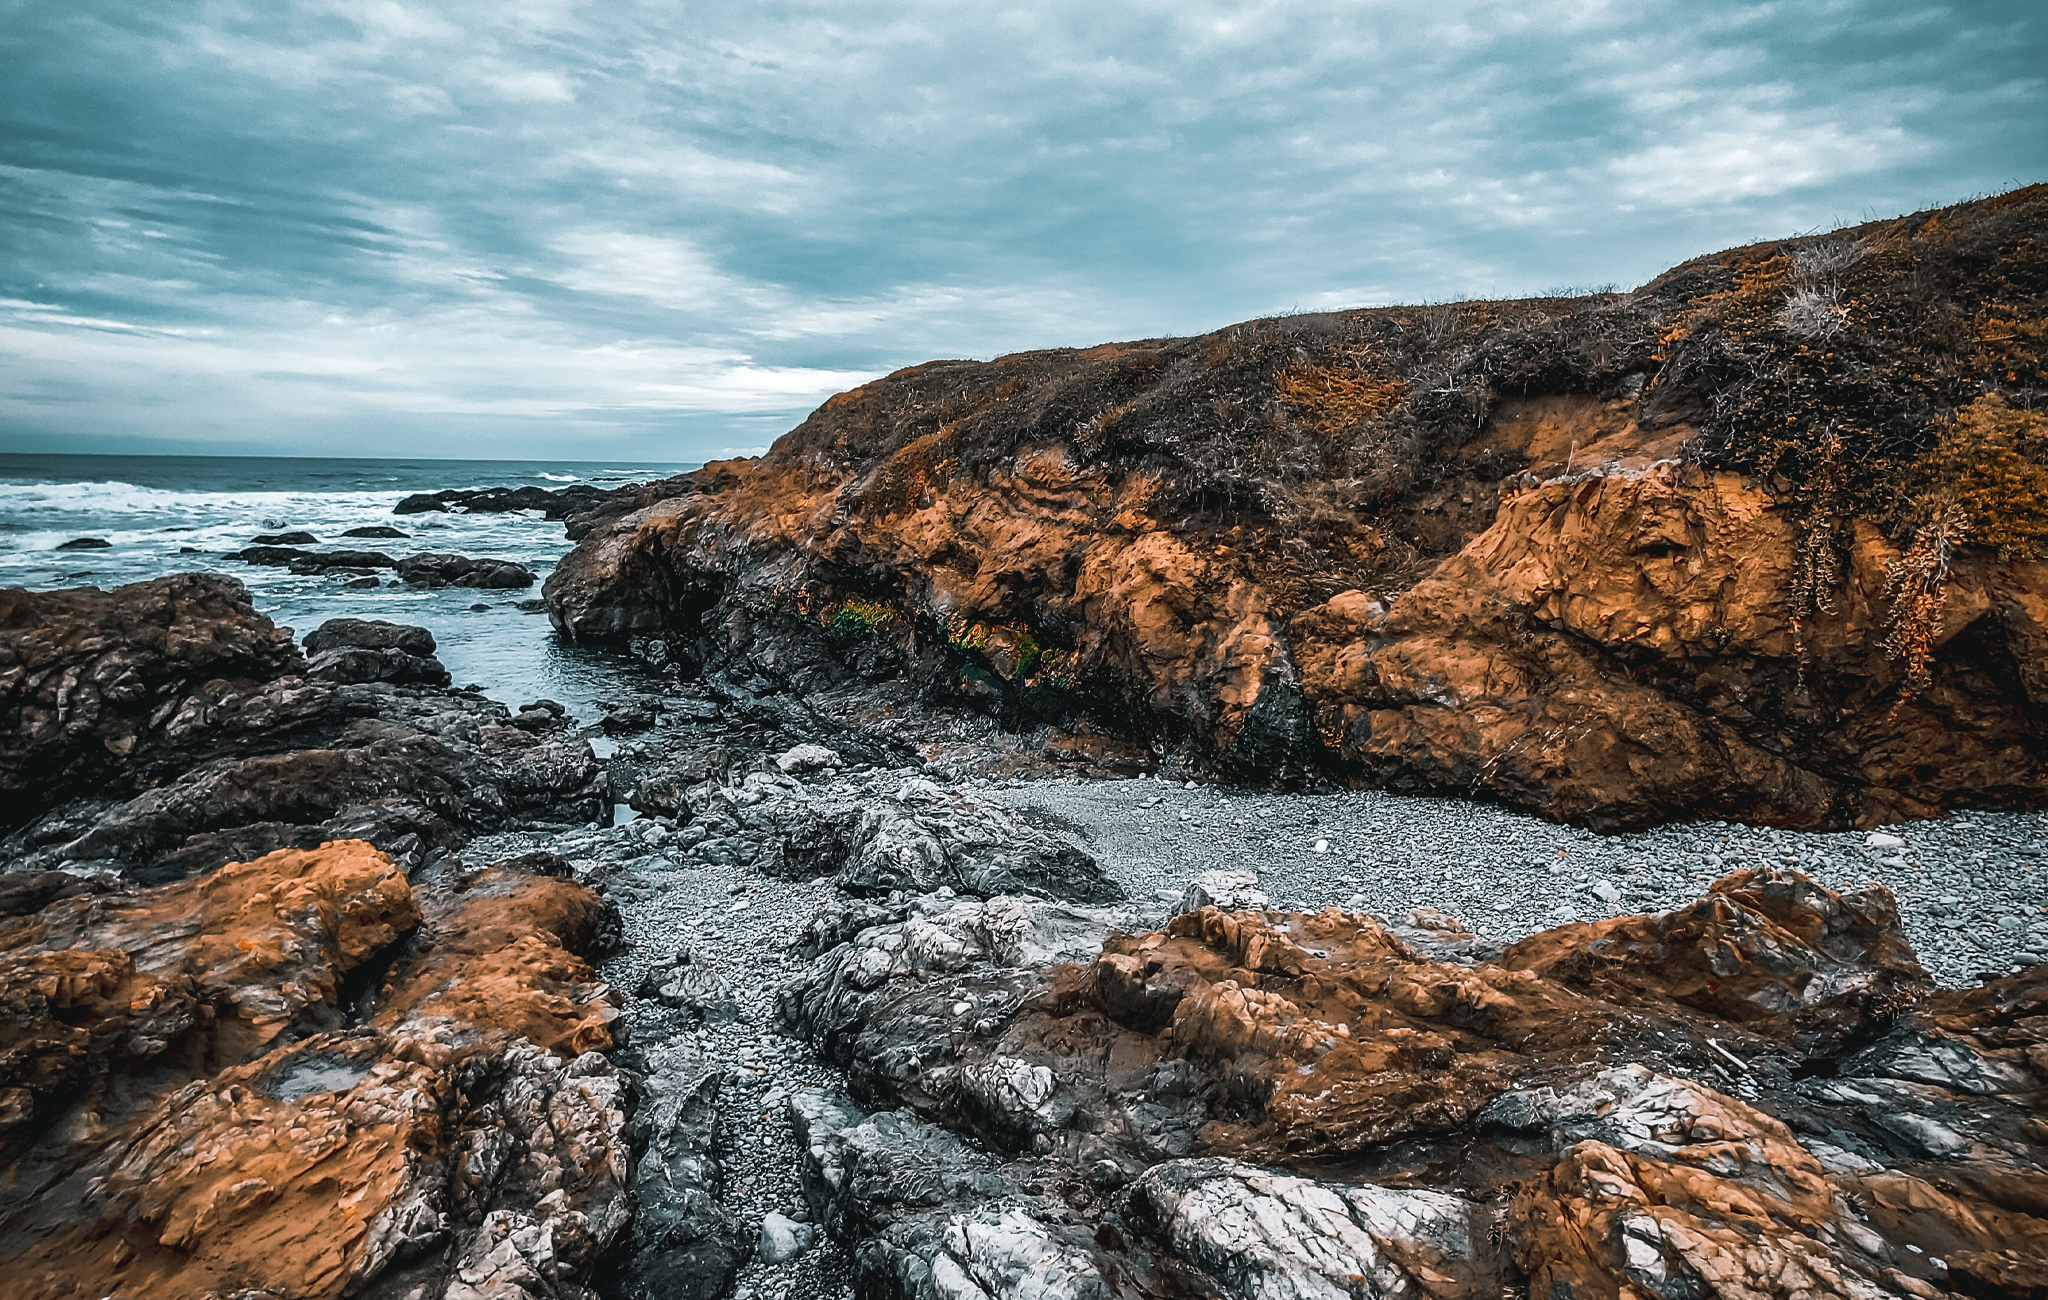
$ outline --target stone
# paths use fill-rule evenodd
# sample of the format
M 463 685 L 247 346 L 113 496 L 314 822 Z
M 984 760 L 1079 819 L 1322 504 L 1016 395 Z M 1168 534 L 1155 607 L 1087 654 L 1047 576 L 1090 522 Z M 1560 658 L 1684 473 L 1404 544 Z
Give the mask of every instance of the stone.
M 1177 910 L 1181 913 L 1197 912 L 1208 907 L 1230 910 L 1262 910 L 1270 905 L 1270 900 L 1261 887 L 1256 871 L 1230 870 L 1213 870 L 1201 873 L 1185 888 Z
M 469 588 L 520 589 L 531 586 L 537 579 L 532 571 L 515 562 L 488 558 L 478 558 L 443 552 L 424 552 L 394 563 L 399 579 L 409 585 L 437 588 L 449 586 Z
M 239 582 L 210 575 L 189 575 L 102 592 L 0 593 L 0 821 L 0 851 L 17 868 L 44 869 L 84 863 L 153 884 L 287 847 L 310 848 L 332 839 L 367 838 L 414 867 L 468 835 L 525 818 L 585 821 L 610 800 L 606 775 L 582 740 L 518 727 L 503 706 L 475 694 L 445 691 L 442 666 L 400 647 L 431 648 L 422 629 L 353 621 L 314 632 L 315 664 L 300 658 L 288 632 L 255 612 Z
M 58 545 L 55 549 L 62 551 L 76 551 L 102 549 L 110 548 L 113 544 L 106 539 L 91 537 L 82 537 L 72 539 Z
M 810 1223 L 796 1221 L 780 1213 L 771 1211 L 763 1218 L 757 1251 L 758 1257 L 765 1263 L 772 1265 L 787 1263 L 809 1250 L 815 1239 L 817 1228 Z
M 840 887 L 854 893 L 883 893 L 901 888 L 926 892 L 945 886 L 983 897 L 1015 893 L 1080 902 L 1107 902 L 1122 897 L 1122 890 L 1084 850 L 1054 835 L 1033 828 L 1006 809 L 955 787 L 943 787 L 923 778 L 911 778 L 891 798 L 865 805 L 847 839 L 846 857 L 835 878 Z
M 836 751 L 821 745 L 806 742 L 795 746 L 780 754 L 775 761 L 778 768 L 788 774 L 808 774 L 839 766 L 843 760 Z

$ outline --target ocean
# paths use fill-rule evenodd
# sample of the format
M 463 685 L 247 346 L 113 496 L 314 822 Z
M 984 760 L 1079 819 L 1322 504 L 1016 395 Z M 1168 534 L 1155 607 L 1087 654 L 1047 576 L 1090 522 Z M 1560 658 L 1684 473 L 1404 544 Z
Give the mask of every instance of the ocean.
M 376 589 L 346 589 L 339 578 L 300 575 L 225 558 L 259 534 L 302 529 L 320 540 L 306 549 L 373 548 L 398 558 L 428 550 L 517 560 L 544 579 L 569 546 L 560 523 L 535 513 L 393 515 L 393 506 L 406 495 L 450 488 L 591 485 L 606 487 L 674 475 L 694 465 L 630 462 L 465 461 L 314 458 L 0 455 L 0 586 L 42 589 L 115 586 L 177 572 L 206 571 L 227 574 L 245 583 L 258 610 L 303 635 L 331 617 L 352 616 L 421 625 L 431 630 L 456 684 L 479 683 L 490 696 L 512 706 L 551 697 L 586 719 L 597 716 L 597 702 L 614 696 L 624 664 L 616 652 L 573 644 L 552 631 L 545 614 L 519 608 L 539 597 L 540 583 L 525 591 L 425 590 L 394 586 L 387 570 Z M 347 529 L 375 523 L 404 529 L 410 538 L 357 539 L 340 536 Z M 61 544 L 85 536 L 108 541 L 106 549 L 64 551 Z

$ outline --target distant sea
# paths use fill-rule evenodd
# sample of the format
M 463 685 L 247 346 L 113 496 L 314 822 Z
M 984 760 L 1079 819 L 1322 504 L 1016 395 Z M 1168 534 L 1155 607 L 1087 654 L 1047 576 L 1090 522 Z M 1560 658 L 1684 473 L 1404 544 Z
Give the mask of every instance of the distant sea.
M 669 476 L 694 466 L 645 462 L 474 461 L 242 457 L 0 455 L 0 588 L 111 587 L 176 572 L 213 571 L 236 577 L 248 587 L 259 610 L 302 635 L 332 616 L 378 618 L 427 626 L 457 684 L 475 682 L 513 707 L 537 698 L 554 698 L 587 719 L 614 689 L 619 665 L 608 653 L 567 643 L 552 633 L 545 615 L 517 607 L 540 596 L 539 581 L 527 591 L 419 590 L 393 585 L 388 569 L 378 589 L 348 590 L 336 579 L 299 575 L 224 558 L 259 534 L 303 529 L 320 539 L 311 549 L 358 548 L 384 551 L 396 558 L 427 550 L 516 559 L 544 578 L 569 547 L 560 524 L 536 513 L 392 515 L 392 507 L 407 494 L 452 488 L 591 485 L 605 487 Z M 406 539 L 346 539 L 344 530 L 377 523 L 410 532 Z M 106 540 L 107 549 L 61 551 L 59 545 L 82 536 Z

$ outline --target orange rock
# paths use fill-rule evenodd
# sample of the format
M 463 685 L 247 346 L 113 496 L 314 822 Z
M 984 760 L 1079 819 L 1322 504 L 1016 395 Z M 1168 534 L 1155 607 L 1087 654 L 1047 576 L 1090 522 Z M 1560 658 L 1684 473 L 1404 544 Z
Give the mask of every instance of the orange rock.
M 594 940 L 602 905 L 571 881 L 487 871 L 466 892 L 430 891 L 421 900 L 383 853 L 347 840 L 230 865 L 197 880 L 131 893 L 64 900 L 0 927 L 0 1041 L 9 1105 L 11 1163 L 0 1173 L 0 1266 L 13 1296 L 200 1298 L 253 1290 L 307 1297 L 338 1296 L 383 1278 L 438 1296 L 457 1275 L 528 1277 L 536 1300 L 589 1273 L 627 1221 L 622 1079 L 591 1049 L 610 1046 L 610 994 L 574 950 Z M 351 1025 L 343 983 L 424 924 L 421 941 L 391 971 L 368 1022 Z

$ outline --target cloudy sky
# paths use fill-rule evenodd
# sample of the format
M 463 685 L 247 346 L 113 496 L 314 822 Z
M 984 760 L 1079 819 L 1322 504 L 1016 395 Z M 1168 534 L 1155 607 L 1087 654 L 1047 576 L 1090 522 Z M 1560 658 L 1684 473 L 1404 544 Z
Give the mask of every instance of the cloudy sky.
M 2035 0 L 1952 4 L 1620 2 L 1230 3 L 1079 0 L 1013 4 L 591 0 L 0 0 L 0 449 L 693 459 L 766 444 L 829 393 L 912 361 L 1197 331 L 1276 311 L 1639 283 L 1672 262 L 1726 245 L 1931 206 L 2048 177 L 2048 7 Z

